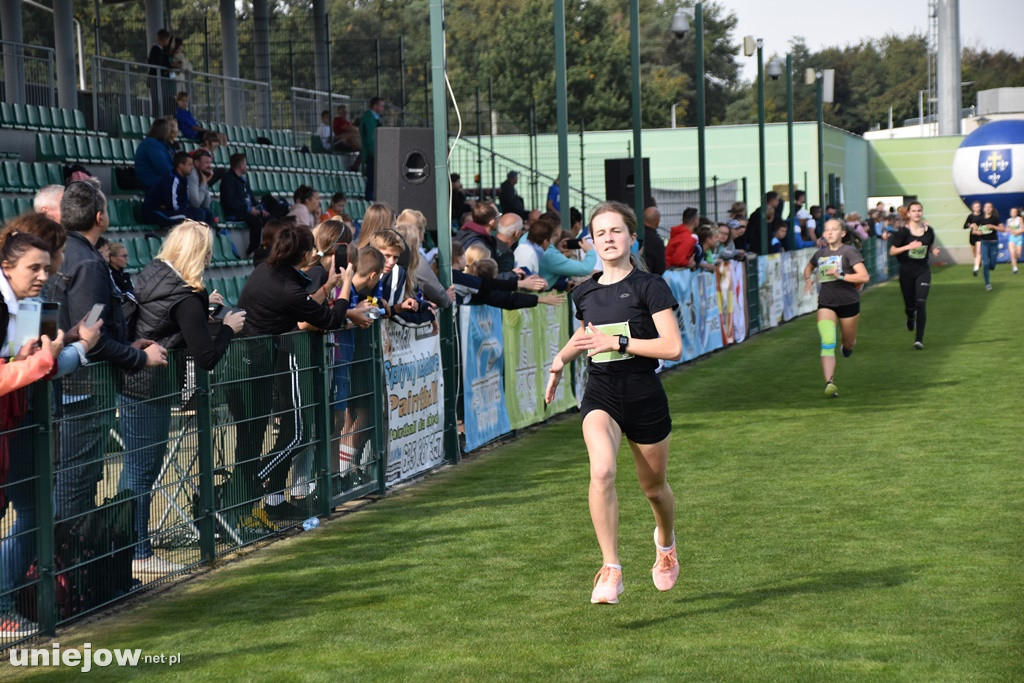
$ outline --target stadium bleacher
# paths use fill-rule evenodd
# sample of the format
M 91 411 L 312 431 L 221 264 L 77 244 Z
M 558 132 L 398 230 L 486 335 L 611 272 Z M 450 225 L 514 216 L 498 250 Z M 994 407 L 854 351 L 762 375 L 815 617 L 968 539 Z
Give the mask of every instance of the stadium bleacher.
M 141 190 L 120 187 L 114 169 L 132 167 L 137 147 L 154 122 L 151 117 L 120 114 L 117 137 L 89 130 L 81 110 L 0 102 L 0 138 L 6 131 L 24 138 L 28 147 L 19 152 L 0 153 L 0 223 L 32 209 L 31 195 L 47 184 L 63 184 L 65 164 L 83 164 L 91 171 L 110 169 L 110 186 L 107 192 L 110 221 L 108 239 L 126 244 L 130 272 L 139 272 L 159 250 L 162 232 L 141 220 Z M 349 198 L 348 214 L 360 219 L 370 202 L 363 200 L 364 182 L 362 175 L 348 170 L 350 159 L 342 155 L 296 150 L 292 131 L 203 122 L 203 128 L 225 133 L 229 144 L 214 151 L 214 166 L 227 167 L 230 155 L 239 151 L 247 154 L 250 183 L 256 195 L 270 194 L 289 203 L 298 185 L 309 185 L 319 190 L 325 208 L 333 192 L 344 191 Z M 222 229 L 215 239 L 213 258 L 207 273 L 211 290 L 216 287 L 229 303 L 235 303 L 252 262 L 243 255 L 249 237 L 243 223 L 224 222 L 219 200 L 215 199 L 211 208 Z M 178 148 L 191 152 L 199 146 L 194 141 L 178 140 Z

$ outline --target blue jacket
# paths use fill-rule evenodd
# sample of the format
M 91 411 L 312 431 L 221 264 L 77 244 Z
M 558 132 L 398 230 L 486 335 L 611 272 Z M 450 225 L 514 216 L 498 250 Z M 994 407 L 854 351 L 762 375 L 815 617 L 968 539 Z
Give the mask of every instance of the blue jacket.
M 192 113 L 187 109 L 177 107 L 175 111 L 175 117 L 178 123 L 180 132 L 184 137 L 192 139 L 196 138 L 199 126 L 198 122 Z
M 148 190 L 142 204 L 142 216 L 145 221 L 165 227 L 168 219 L 175 220 L 185 217 L 195 220 L 202 220 L 202 212 L 189 205 L 187 195 L 187 177 L 182 177 L 172 171 L 166 175 L 155 185 Z
M 591 249 L 582 260 L 577 260 L 566 257 L 555 245 L 549 245 L 541 257 L 539 265 L 539 275 L 545 278 L 549 287 L 554 286 L 560 276 L 573 277 L 590 275 L 593 271 L 597 260 L 597 249 Z
M 174 150 L 169 144 L 161 140 L 146 136 L 141 142 L 135 154 L 135 166 L 136 176 L 140 183 L 147 189 L 151 188 L 172 171 Z

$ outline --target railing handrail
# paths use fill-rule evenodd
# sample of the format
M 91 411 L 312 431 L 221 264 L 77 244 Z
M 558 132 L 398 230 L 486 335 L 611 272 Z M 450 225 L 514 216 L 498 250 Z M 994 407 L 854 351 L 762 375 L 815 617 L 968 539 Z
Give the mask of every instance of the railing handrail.
M 48 59 L 53 60 L 55 59 L 55 49 L 45 46 L 31 44 L 15 41 L 0 39 L 0 47 L 8 46 L 32 49 L 33 50 L 38 50 L 47 53 Z
M 213 74 L 192 69 L 186 72 L 194 76 L 204 76 L 212 79 L 243 84 L 253 85 L 270 90 L 270 84 L 266 82 L 227 76 L 220 74 Z M 141 63 L 96 55 L 92 55 L 92 58 L 97 67 L 102 68 L 105 63 L 112 63 L 132 67 L 136 67 L 141 70 L 145 70 L 147 73 L 139 75 L 149 75 L 149 71 L 154 68 L 165 68 L 156 66 L 146 63 Z
M 308 94 L 320 97 L 327 97 L 333 99 L 337 98 L 342 99 L 352 100 L 352 95 L 347 95 L 327 92 L 296 87 L 293 86 L 289 88 L 289 92 Z

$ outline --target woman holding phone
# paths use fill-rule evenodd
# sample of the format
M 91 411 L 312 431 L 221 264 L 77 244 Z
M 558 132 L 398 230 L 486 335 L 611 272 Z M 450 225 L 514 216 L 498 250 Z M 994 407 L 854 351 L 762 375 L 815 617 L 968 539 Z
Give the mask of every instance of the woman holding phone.
M 17 344 L 19 303 L 40 297 L 47 282 L 51 263 L 50 244 L 30 233 L 7 229 L 0 237 L 0 291 L 4 299 L 0 311 L 0 356 L 14 360 L 0 365 L 0 432 L 9 432 L 0 442 L 0 451 L 6 450 L 8 466 L 1 484 L 10 508 L 3 518 L 0 548 L 0 635 L 24 636 L 34 632 L 39 628 L 14 611 L 14 590 L 19 586 L 34 555 L 35 499 L 33 430 L 16 428 L 31 421 L 31 405 L 23 388 L 35 381 L 51 376 L 63 343 L 63 335 L 58 331 L 53 339 L 33 333 L 24 344 Z M 83 356 L 91 350 L 99 336 L 100 321 L 89 328 L 81 327 L 81 339 L 75 343 Z
M 212 370 L 225 353 L 229 343 L 245 322 L 245 311 L 227 311 L 215 336 L 211 337 L 208 325 L 210 304 L 223 305 L 219 294 L 207 295 L 203 276 L 212 254 L 214 232 L 202 222 L 186 221 L 171 229 L 156 258 L 137 275 L 135 291 L 138 309 L 134 338 L 152 340 L 169 350 L 178 350 L 169 357 L 169 368 L 150 368 L 124 376 L 123 396 L 130 400 L 122 401 L 119 411 L 120 429 L 125 441 L 124 464 L 118 486 L 119 491 L 130 491 L 138 499 L 135 507 L 137 544 L 133 561 L 133 574 L 159 576 L 181 570 L 183 566 L 154 554 L 148 530 L 152 487 L 161 469 L 166 451 L 172 407 L 180 398 L 186 374 L 185 351 L 204 370 Z
M 683 345 L 673 311 L 678 305 L 664 279 L 646 272 L 629 250 L 636 238 L 637 220 L 631 208 L 616 201 L 598 205 L 591 214 L 593 249 L 602 261 L 603 269 L 577 285 L 572 294 L 581 325 L 553 359 L 545 399 L 552 402 L 565 365 L 583 353 L 588 357 L 588 380 L 581 405 L 582 427 L 590 462 L 589 509 L 604 563 L 594 580 L 591 603 L 615 604 L 624 589 L 618 551 L 618 505 L 615 487 L 616 459 L 623 435 L 628 439 L 640 485 L 654 513 L 656 558 L 651 577 L 658 591 L 673 588 L 679 572 L 674 533 L 674 495 L 665 478 L 672 424 L 667 399 L 656 373 L 658 361 L 679 359 Z

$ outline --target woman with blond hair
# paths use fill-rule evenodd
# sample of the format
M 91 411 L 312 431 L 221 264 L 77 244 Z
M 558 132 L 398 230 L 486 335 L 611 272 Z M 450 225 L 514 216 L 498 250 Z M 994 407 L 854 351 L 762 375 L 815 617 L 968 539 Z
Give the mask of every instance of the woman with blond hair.
M 357 245 L 360 249 L 371 244 L 374 236 L 382 231 L 392 229 L 395 221 L 395 215 L 393 209 L 386 204 L 379 202 L 375 202 L 366 209 L 358 236 Z
M 203 277 L 212 255 L 213 233 L 206 225 L 193 221 L 186 221 L 172 229 L 156 257 L 137 275 L 135 289 L 137 310 L 133 338 L 151 340 L 167 349 L 186 350 L 197 366 L 211 371 L 224 354 L 232 337 L 241 330 L 245 320 L 245 311 L 228 311 L 215 337 L 210 337 L 208 308 L 210 304 L 224 305 L 220 294 L 207 295 Z M 148 533 L 151 489 L 162 466 L 170 424 L 171 410 L 185 380 L 185 354 L 171 354 L 168 368 L 148 368 L 125 377 L 123 395 L 132 401 L 123 401 L 119 411 L 120 429 L 125 441 L 124 467 L 119 482 L 119 491 L 129 490 L 138 500 L 136 507 L 136 530 L 139 541 L 135 548 L 133 573 L 163 575 L 183 568 L 154 555 Z
M 421 290 L 425 299 L 442 309 L 451 307 L 452 299 L 439 280 L 422 254 L 420 248 L 425 235 L 427 222 L 425 216 L 419 211 L 406 209 L 399 214 L 396 220 L 395 230 L 401 235 L 407 245 L 407 251 L 400 256 L 398 264 L 406 268 L 408 275 L 407 281 Z

